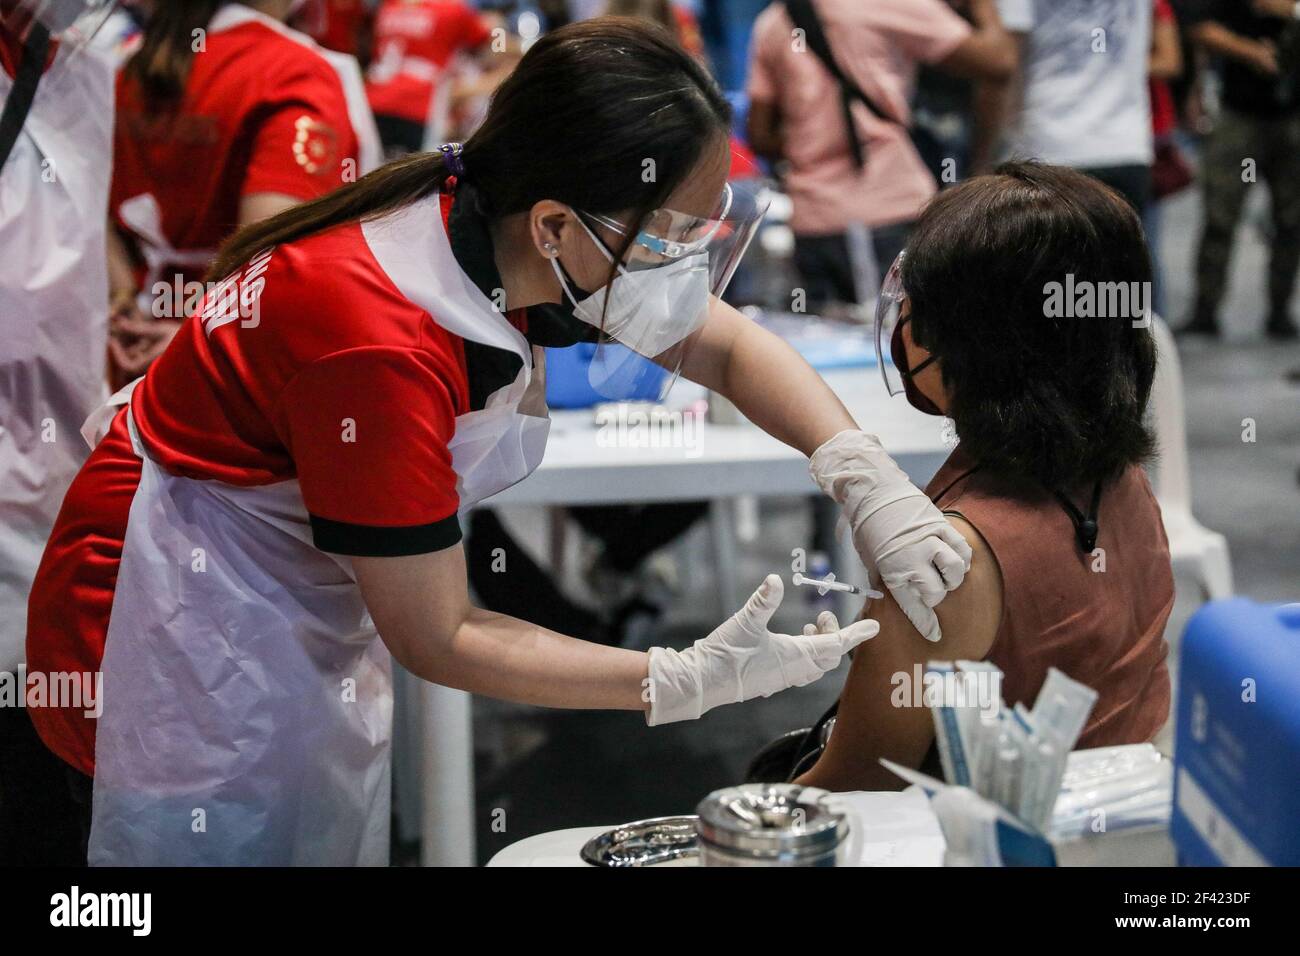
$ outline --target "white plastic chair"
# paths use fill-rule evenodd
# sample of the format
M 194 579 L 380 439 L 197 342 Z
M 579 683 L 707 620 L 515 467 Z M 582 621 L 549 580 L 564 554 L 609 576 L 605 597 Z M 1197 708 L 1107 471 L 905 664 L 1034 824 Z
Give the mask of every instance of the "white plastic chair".
M 1230 596 L 1233 591 L 1231 566 L 1227 542 L 1223 535 L 1203 527 L 1192 514 L 1183 389 L 1180 360 L 1174 339 L 1166 324 L 1157 316 L 1151 321 L 1158 352 L 1158 361 L 1150 406 L 1159 449 L 1153 484 L 1161 509 L 1175 574 L 1194 578 L 1206 600 Z

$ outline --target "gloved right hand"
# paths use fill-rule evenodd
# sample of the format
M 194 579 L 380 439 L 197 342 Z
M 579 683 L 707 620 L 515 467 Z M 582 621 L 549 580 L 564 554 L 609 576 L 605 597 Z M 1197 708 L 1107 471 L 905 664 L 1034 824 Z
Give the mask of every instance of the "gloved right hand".
M 719 705 L 767 696 L 790 687 L 807 685 L 837 667 L 843 655 L 878 632 L 879 624 L 866 619 L 840 628 L 832 615 L 822 615 L 819 627 L 809 626 L 801 636 L 772 633 L 767 627 L 783 596 L 783 584 L 779 575 L 769 575 L 744 607 L 709 635 L 683 651 L 657 647 L 649 650 L 649 689 L 651 706 L 646 720 L 650 726 L 694 718 Z

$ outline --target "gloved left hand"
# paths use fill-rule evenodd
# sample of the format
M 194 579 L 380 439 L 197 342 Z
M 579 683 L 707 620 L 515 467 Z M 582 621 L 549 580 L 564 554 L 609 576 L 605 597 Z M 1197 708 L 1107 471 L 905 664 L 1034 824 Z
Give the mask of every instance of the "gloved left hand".
M 768 696 L 786 688 L 811 683 L 838 666 L 843 655 L 878 632 L 878 622 L 864 619 L 841 629 L 832 615 L 823 614 L 816 627 L 809 625 L 801 636 L 772 633 L 768 625 L 783 596 L 783 583 L 778 575 L 769 575 L 743 608 L 707 636 L 683 651 L 658 647 L 649 650 L 650 709 L 646 720 L 651 726 L 686 719 L 695 719 L 714 706 Z

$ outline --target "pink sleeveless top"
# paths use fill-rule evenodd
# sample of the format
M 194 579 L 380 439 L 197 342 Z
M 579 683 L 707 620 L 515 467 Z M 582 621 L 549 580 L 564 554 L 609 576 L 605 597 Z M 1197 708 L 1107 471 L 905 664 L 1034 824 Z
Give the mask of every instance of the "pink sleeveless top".
M 1171 695 L 1164 630 L 1175 598 L 1169 552 L 1160 512 L 1142 467 L 1132 466 L 1103 488 L 1098 515 L 1097 552 L 1083 552 L 1072 520 L 1056 497 L 1038 484 L 1009 480 L 975 466 L 957 449 L 931 481 L 926 491 L 943 511 L 960 515 L 978 530 L 999 562 L 1003 583 L 1003 613 L 995 639 L 986 657 L 1004 672 L 1003 697 L 1009 707 L 1018 701 L 1031 707 L 1050 665 L 1100 693 L 1077 747 L 1084 748 L 1149 741 L 1168 717 Z M 1073 488 L 1066 492 L 1077 509 L 1088 512 L 1093 488 Z

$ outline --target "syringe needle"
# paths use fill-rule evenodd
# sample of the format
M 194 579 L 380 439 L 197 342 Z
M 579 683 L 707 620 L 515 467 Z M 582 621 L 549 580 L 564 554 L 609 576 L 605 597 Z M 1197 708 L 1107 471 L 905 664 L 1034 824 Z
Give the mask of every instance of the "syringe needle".
M 848 583 L 834 580 L 833 576 L 823 579 L 808 577 L 799 572 L 795 572 L 792 576 L 792 583 L 797 586 L 808 586 L 817 588 L 820 594 L 824 595 L 831 590 L 844 593 L 865 595 L 873 599 L 883 598 L 883 593 L 870 589 L 864 589 Z

